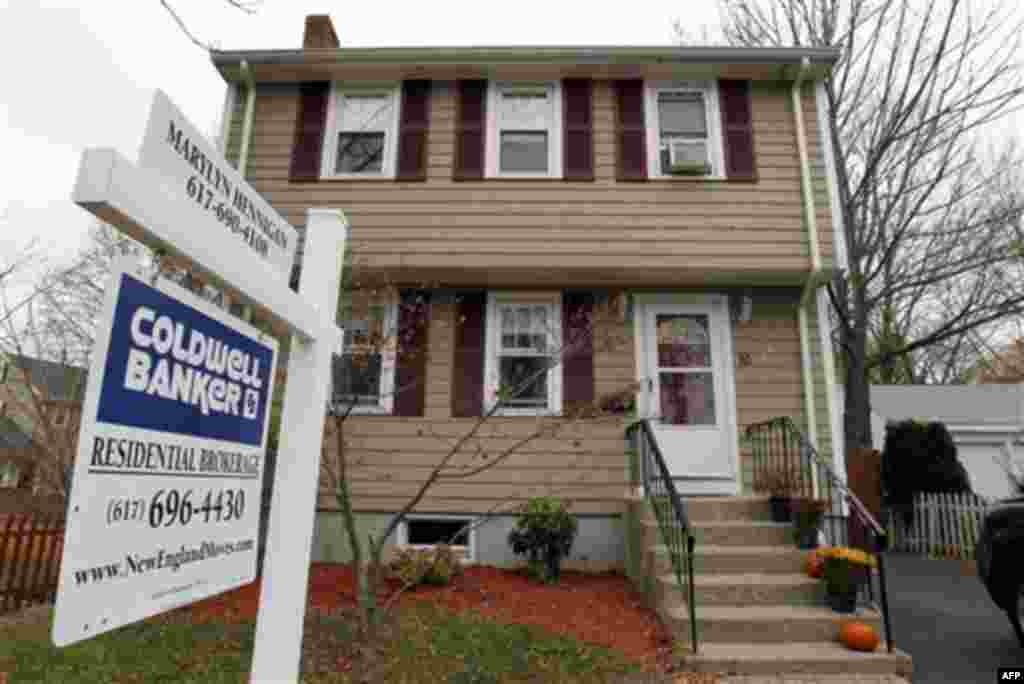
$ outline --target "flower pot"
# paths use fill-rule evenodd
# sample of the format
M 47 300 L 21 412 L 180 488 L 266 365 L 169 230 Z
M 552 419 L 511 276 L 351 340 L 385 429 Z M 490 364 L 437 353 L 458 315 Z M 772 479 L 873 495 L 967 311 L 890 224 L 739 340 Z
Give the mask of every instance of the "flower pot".
M 817 548 L 818 544 L 818 527 L 797 527 L 795 531 L 795 537 L 798 548 L 802 550 L 808 550 Z
M 792 516 L 790 497 L 770 496 L 769 503 L 771 515 L 771 521 L 779 523 L 786 523 L 791 521 Z
M 856 610 L 857 596 L 857 592 L 855 589 L 851 591 L 841 592 L 835 592 L 829 591 L 825 594 L 829 606 L 833 611 L 841 613 L 852 613 Z

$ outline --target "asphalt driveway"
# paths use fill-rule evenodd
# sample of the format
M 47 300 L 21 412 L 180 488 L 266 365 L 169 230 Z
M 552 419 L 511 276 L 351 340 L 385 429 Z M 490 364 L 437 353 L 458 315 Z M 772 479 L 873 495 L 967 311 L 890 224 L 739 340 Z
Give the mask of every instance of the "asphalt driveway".
M 1024 667 L 1024 649 L 1019 645 L 1006 614 L 993 604 L 978 576 L 958 561 L 933 560 L 905 554 L 887 554 L 886 567 L 889 578 L 889 603 L 896 646 L 912 655 L 914 662 L 913 684 L 967 684 L 995 682 L 997 667 Z M 1024 572 L 1024 552 L 1022 552 L 1022 572 Z

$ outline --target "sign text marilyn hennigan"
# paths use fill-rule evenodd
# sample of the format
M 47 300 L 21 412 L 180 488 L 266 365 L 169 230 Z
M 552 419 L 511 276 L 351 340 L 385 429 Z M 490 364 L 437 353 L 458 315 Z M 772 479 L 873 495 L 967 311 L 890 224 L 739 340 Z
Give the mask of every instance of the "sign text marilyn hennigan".
M 75 463 L 53 632 L 54 644 L 65 645 L 253 581 L 255 573 L 260 497 L 269 412 L 277 355 L 277 342 L 165 279 L 152 287 L 126 258 L 112 274 L 89 377 Z
M 290 276 L 297 248 L 297 231 L 266 202 L 202 135 L 162 91 L 156 90 L 139 155 L 139 167 L 153 169 L 179 192 L 196 203 L 244 245 L 272 264 L 287 280 Z

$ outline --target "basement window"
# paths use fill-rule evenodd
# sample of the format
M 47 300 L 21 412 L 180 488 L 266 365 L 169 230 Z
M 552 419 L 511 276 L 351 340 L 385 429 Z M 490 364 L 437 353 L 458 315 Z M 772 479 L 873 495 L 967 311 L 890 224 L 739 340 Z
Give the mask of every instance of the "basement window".
M 467 529 L 473 518 L 448 516 L 414 516 L 407 519 L 399 528 L 399 545 L 414 548 L 432 548 L 438 545 L 447 544 L 463 562 L 472 562 L 475 557 L 475 530 Z

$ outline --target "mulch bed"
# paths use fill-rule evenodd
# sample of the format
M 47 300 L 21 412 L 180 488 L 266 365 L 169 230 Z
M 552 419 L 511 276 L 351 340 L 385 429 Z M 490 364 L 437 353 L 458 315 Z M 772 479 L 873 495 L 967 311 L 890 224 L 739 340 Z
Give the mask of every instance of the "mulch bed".
M 653 612 L 642 605 L 641 596 L 634 591 L 628 579 L 618 574 L 593 574 L 565 572 L 557 585 L 542 585 L 517 572 L 482 566 L 470 566 L 448 586 L 438 587 L 421 586 L 406 592 L 398 601 L 430 601 L 456 612 L 472 611 L 498 621 L 536 626 L 586 642 L 611 647 L 647 669 L 665 671 L 672 661 L 672 635 Z M 354 575 L 349 565 L 314 564 L 310 571 L 308 602 L 312 612 L 346 612 L 355 604 Z M 192 605 L 186 609 L 194 620 L 227 619 L 250 620 L 255 618 L 259 597 L 259 582 L 254 583 Z M 380 598 L 387 598 L 398 586 L 388 581 Z

